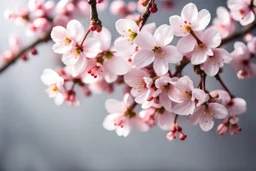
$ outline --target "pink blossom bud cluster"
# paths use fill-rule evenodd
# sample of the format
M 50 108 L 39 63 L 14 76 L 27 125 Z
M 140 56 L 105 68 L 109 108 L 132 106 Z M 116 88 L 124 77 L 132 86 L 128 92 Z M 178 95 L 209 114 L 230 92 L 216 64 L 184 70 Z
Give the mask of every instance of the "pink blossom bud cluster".
M 55 3 L 51 0 L 43 1 L 45 0 L 30 0 L 28 3 L 27 7 L 24 7 L 18 6 L 13 10 L 9 10 L 5 11 L 5 15 L 6 19 L 13 20 L 16 24 L 20 25 L 23 24 L 27 24 L 28 26 L 28 32 L 31 33 L 40 33 L 45 32 L 51 29 L 51 16 L 54 10 Z

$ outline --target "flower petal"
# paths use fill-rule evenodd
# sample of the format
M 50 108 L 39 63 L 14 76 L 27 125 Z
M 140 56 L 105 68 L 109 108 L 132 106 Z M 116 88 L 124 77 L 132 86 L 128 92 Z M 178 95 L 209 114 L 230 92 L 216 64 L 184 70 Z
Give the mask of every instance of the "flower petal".
M 143 32 L 145 33 L 141 32 L 143 33 L 138 34 L 134 41 L 136 42 L 134 43 L 140 47 L 140 48 L 144 49 L 151 50 L 153 49 L 155 45 L 155 41 L 153 36 L 152 34 L 148 32 Z
M 85 34 L 84 28 L 83 27 L 81 23 L 77 20 L 71 20 L 67 25 L 67 31 L 69 32 L 72 37 L 73 38 L 78 42 L 82 40 Z
M 179 40 L 177 44 L 177 48 L 179 52 L 185 54 L 183 53 L 187 53 L 190 52 L 194 50 L 195 46 L 197 43 L 195 39 L 190 35 L 183 37 L 180 39 Z
M 164 46 L 168 45 L 173 39 L 173 32 L 172 27 L 167 25 L 168 24 L 164 24 L 164 25 L 159 26 L 156 30 L 154 34 L 154 38 L 157 46 L 161 47 Z
M 222 105 L 218 103 L 211 103 L 210 102 L 209 107 L 212 111 L 213 112 L 213 116 L 218 119 L 222 119 L 226 118 L 228 114 L 228 110 Z
M 146 66 L 147 66 L 153 62 L 155 58 L 154 53 L 152 50 L 139 50 L 139 51 L 135 53 L 132 57 L 132 61 L 135 67 L 138 68 L 142 68 Z
M 119 113 L 121 114 L 125 112 L 126 108 L 123 102 L 121 101 L 119 101 L 115 99 L 108 99 L 105 103 L 105 107 L 108 113 Z
M 198 10 L 195 4 L 194 3 L 190 3 L 185 6 L 184 7 L 181 12 L 181 17 L 184 21 L 191 22 L 191 23 L 197 19 L 198 15 Z

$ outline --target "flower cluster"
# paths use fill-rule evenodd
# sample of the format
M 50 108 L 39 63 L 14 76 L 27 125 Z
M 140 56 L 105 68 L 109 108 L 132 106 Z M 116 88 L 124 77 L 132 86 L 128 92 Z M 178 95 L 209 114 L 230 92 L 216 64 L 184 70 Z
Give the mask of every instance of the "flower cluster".
M 41 77 L 42 82 L 48 86 L 46 92 L 58 106 L 64 102 L 77 107 L 80 103 L 77 97 L 77 86 L 83 92 L 84 96 L 89 96 L 94 93 L 113 92 L 117 84 L 123 88 L 123 100 L 108 99 L 105 104 L 106 109 L 109 114 L 104 118 L 103 127 L 110 131 L 116 130 L 117 135 L 126 137 L 130 134 L 133 127 L 144 132 L 157 125 L 163 130 L 167 131 L 166 138 L 170 141 L 179 137 L 183 142 L 187 137 L 178 121 L 179 117 L 187 118 L 192 124 L 197 125 L 206 132 L 212 129 L 216 118 L 223 121 L 217 128 L 218 134 L 223 135 L 230 131 L 231 136 L 241 131 L 238 117 L 246 111 L 246 101 L 235 96 L 227 87 L 220 75 L 223 70 L 224 65 L 229 64 L 233 66 L 239 79 L 250 79 L 256 74 L 256 65 L 254 61 L 256 53 L 256 38 L 248 33 L 256 27 L 255 20 L 255 0 L 228 0 L 227 4 L 230 11 L 224 7 L 218 7 L 217 16 L 210 26 L 211 15 L 207 9 L 198 10 L 196 4 L 190 3 L 184 6 L 180 15 L 169 16 L 169 23 L 158 26 L 154 23 L 145 24 L 150 15 L 160 10 L 155 0 L 139 0 L 138 3 L 132 2 L 126 3 L 120 0 L 113 1 L 110 6 L 111 13 L 115 15 L 119 14 L 123 17 L 115 22 L 116 31 L 121 35 L 113 41 L 111 33 L 98 18 L 97 8 L 105 8 L 107 1 L 100 0 L 88 0 L 88 3 L 82 0 L 62 0 L 56 6 L 55 10 L 57 14 L 55 17 L 50 15 L 54 4 L 50 1 L 31 0 L 26 16 L 23 14 L 9 13 L 8 17 L 16 20 L 25 19 L 33 24 L 39 18 L 44 18 L 51 26 L 48 35 L 54 43 L 52 47 L 53 51 L 62 56 L 61 60 L 65 66 L 56 70 L 45 69 Z M 209 90 L 206 83 L 206 77 L 214 77 L 224 89 Z M 240 36 L 245 36 L 245 42 L 234 42 L 234 51 L 228 52 L 222 45 Z M 73 19 L 79 14 L 88 15 L 89 8 L 91 12 L 91 21 L 86 29 L 79 20 Z M 184 75 L 183 70 L 190 63 L 199 79 L 197 83 L 188 75 Z M 18 41 L 11 41 L 11 48 L 19 54 L 20 47 Z M 249 25 L 240 32 L 235 32 L 236 28 L 235 21 L 239 21 L 243 26 Z M 7 50 L 5 58 L 6 62 L 11 56 L 15 57 L 15 53 Z M 34 54 L 38 52 L 31 46 L 19 55 L 23 55 L 32 48 Z M 39 13 L 32 22 L 30 16 L 31 11 L 35 14 Z M 172 1 L 165 0 L 166 5 L 173 6 Z M 177 44 L 172 43 L 174 38 L 178 38 Z M 144 13 L 138 15 L 144 9 Z M 47 31 L 49 28 L 44 26 Z M 175 65 L 175 69 L 171 66 Z

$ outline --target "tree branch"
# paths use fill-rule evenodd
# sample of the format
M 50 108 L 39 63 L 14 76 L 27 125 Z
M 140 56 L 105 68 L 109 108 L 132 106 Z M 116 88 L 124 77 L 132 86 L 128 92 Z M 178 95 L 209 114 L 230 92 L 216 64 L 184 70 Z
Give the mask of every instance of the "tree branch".
M 96 0 L 88 0 L 88 2 L 90 5 L 91 15 L 90 13 L 91 17 L 90 15 L 91 21 L 95 22 L 94 25 L 102 26 L 102 23 L 98 16 L 97 7 L 96 8 L 97 3 Z
M 19 52 L 9 61 L 3 65 L 0 69 L 0 74 L 4 71 L 10 66 L 14 63 L 25 53 L 36 46 L 44 42 L 48 42 L 46 41 L 50 40 L 50 32 L 48 32 L 48 33 L 44 35 L 45 36 L 39 38 L 27 46 L 25 47 Z
M 150 15 L 151 14 L 150 9 L 151 6 L 154 1 L 152 0 L 150 0 L 147 5 L 146 8 L 145 12 L 142 14 L 141 19 L 142 20 L 140 26 L 139 30 L 141 31 L 141 30 L 147 21 Z
M 173 76 L 177 76 L 180 77 L 181 75 L 182 70 L 184 69 L 186 65 L 190 63 L 190 61 L 185 57 L 183 57 L 183 59 L 180 63 L 176 64 L 176 70 L 174 74 L 173 75 Z
M 222 86 L 227 93 L 228 91 L 228 93 L 232 99 L 234 97 L 231 93 L 227 86 L 225 84 L 222 80 L 219 74 L 218 74 L 215 76 L 216 80 L 220 81 L 219 82 Z

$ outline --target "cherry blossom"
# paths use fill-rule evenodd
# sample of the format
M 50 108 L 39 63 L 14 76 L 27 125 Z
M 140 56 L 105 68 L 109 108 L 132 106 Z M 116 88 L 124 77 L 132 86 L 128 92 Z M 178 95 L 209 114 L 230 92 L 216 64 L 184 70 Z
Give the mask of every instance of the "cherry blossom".
M 64 79 L 61 77 L 60 77 L 58 73 L 51 69 L 45 69 L 41 77 L 42 82 L 48 86 L 50 87 L 46 90 L 46 92 L 50 98 L 54 98 L 54 101 L 56 105 L 61 105 L 63 103 L 64 99 L 64 87 L 63 89 Z
M 248 79 L 256 75 L 255 51 L 256 39 L 252 32 L 255 27 L 255 12 L 256 0 L 228 0 L 228 10 L 224 7 L 217 7 L 217 16 L 209 26 L 211 15 L 207 9 L 198 10 L 196 4 L 190 3 L 184 6 L 180 16 L 176 15 L 168 17 L 170 25 L 165 24 L 159 25 L 153 22 L 149 23 L 151 16 L 160 11 L 162 6 L 169 7 L 173 5 L 171 0 L 160 1 L 150 0 L 140 0 L 136 2 L 128 2 L 121 0 L 109 1 L 105 0 L 61 0 L 56 4 L 51 0 L 30 0 L 26 6 L 18 6 L 11 10 L 4 12 L 5 18 L 19 25 L 26 26 L 26 32 L 36 38 L 30 43 L 20 42 L 25 39 L 11 37 L 9 41 L 10 48 L 0 54 L 2 62 L 0 69 L 0 74 L 18 60 L 27 61 L 30 57 L 41 53 L 37 46 L 52 40 L 54 44 L 51 49 L 55 52 L 54 61 L 61 66 L 55 71 L 51 69 L 45 69 L 41 77 L 42 82 L 48 86 L 46 92 L 58 106 L 65 101 L 70 106 L 77 106 L 81 105 L 78 97 L 83 96 L 88 97 L 94 94 L 111 93 L 121 89 L 123 100 L 108 99 L 105 104 L 106 109 L 109 114 L 104 118 L 103 127 L 110 131 L 116 130 L 117 135 L 125 137 L 131 133 L 132 127 L 144 132 L 155 126 L 159 127 L 166 132 L 166 137 L 170 142 L 178 137 L 183 142 L 187 137 L 180 125 L 180 120 L 189 118 L 195 125 L 199 125 L 203 131 L 208 131 L 213 128 L 215 119 L 223 119 L 217 127 L 217 131 L 220 136 L 229 133 L 233 135 L 243 130 L 239 124 L 240 116 L 246 112 L 247 103 L 243 98 L 237 97 L 235 92 L 231 91 L 227 85 L 225 75 L 222 79 L 222 74 L 225 70 L 224 64 L 229 64 L 233 66 L 239 79 Z M 101 19 L 102 14 L 97 11 L 106 8 L 110 1 L 110 12 L 122 17 L 115 22 L 115 27 L 120 36 L 114 40 L 114 32 L 106 28 L 108 24 Z M 215 77 L 222 90 L 212 90 L 212 86 L 208 84 L 209 77 Z M 235 42 L 233 51 L 229 53 L 226 47 L 236 39 L 241 39 L 245 42 Z M 77 18 L 89 19 L 88 25 L 83 25 Z M 240 22 L 242 26 L 236 27 L 236 21 Z M 187 73 L 186 68 L 194 69 Z M 179 36 L 177 42 L 172 40 Z
M 208 104 L 200 106 L 201 107 L 196 108 L 194 112 L 191 116 L 190 118 L 192 122 L 199 124 L 200 128 L 204 131 L 209 131 L 214 126 L 214 122 L 213 118 L 219 119 L 223 119 L 228 115 L 228 111 L 227 110 L 223 105 L 216 103 L 208 103 Z
M 174 114 L 168 111 L 162 107 L 163 108 L 154 109 L 156 108 L 151 108 L 144 110 L 140 111 L 139 116 L 144 119 L 142 120 L 150 126 L 154 126 L 156 122 L 158 126 L 163 130 L 170 130 L 173 124 L 174 120 Z
M 219 33 L 217 29 L 213 27 L 207 29 L 202 33 L 200 33 L 196 34 L 197 38 L 198 38 L 197 42 L 194 40 L 192 39 L 191 41 L 191 36 L 185 37 L 180 39 L 177 45 L 178 50 L 182 53 L 185 53 L 189 51 L 184 50 L 184 46 L 183 42 L 187 42 L 188 46 L 188 47 L 192 47 L 193 53 L 192 51 L 191 62 L 194 66 L 195 65 L 201 64 L 205 62 L 209 57 L 214 55 L 213 53 L 213 49 L 217 48 L 220 44 L 221 42 L 221 38 Z M 191 48 L 187 49 L 188 50 Z
M 119 101 L 114 99 L 108 99 L 105 104 L 106 109 L 110 114 L 104 119 L 103 126 L 106 129 L 110 131 L 116 130 L 117 135 L 126 137 L 130 134 L 133 125 L 139 130 L 144 132 L 148 130 L 149 126 L 145 123 L 143 121 L 132 109 L 133 101 L 132 97 L 128 94 L 127 93 L 124 97 L 123 101 Z
M 150 96 L 151 92 L 152 91 L 151 86 L 153 83 L 152 77 L 151 79 L 146 71 L 138 69 L 133 69 L 124 76 L 124 79 L 125 83 L 132 87 L 131 92 L 132 96 L 134 96 L 137 103 L 142 103 L 146 101 L 147 101 Z
M 180 90 L 178 90 L 175 85 L 177 80 L 171 78 L 167 76 L 163 76 L 159 78 L 155 81 L 155 85 L 157 89 L 158 88 L 156 92 L 154 93 L 158 94 L 159 98 L 160 105 L 161 104 L 162 104 L 166 110 L 171 112 L 173 104 L 172 103 L 172 99 L 176 100 L 174 99 L 178 98 L 176 96 L 180 94 L 176 92 Z
M 177 103 L 173 108 L 172 111 L 177 114 L 182 115 L 189 115 L 193 113 L 195 108 L 195 105 L 199 106 L 208 100 L 208 96 L 207 95 L 204 91 L 196 89 L 195 89 L 192 81 L 189 77 L 185 76 L 179 79 L 176 84 L 176 87 L 178 91 L 176 91 L 176 98 L 172 98 L 172 102 L 173 101 Z
M 189 35 L 190 31 L 201 31 L 209 24 L 211 17 L 211 16 L 208 10 L 204 9 L 198 12 L 198 10 L 195 4 L 191 3 L 190 3 L 183 7 L 181 14 L 181 17 L 176 15 L 170 17 L 169 19 L 170 23 L 173 28 L 174 34 L 177 36 L 185 36 Z
M 240 22 L 240 24 L 244 26 L 249 24 L 253 22 L 255 19 L 254 9 L 253 5 L 256 5 L 256 1 L 246 0 L 228 0 L 227 3 L 228 6 L 231 11 L 231 15 L 233 18 L 235 20 Z M 254 2 L 253 3 L 253 4 L 250 3 Z
M 135 66 L 135 67 L 140 68 L 144 67 L 152 63 L 153 61 L 153 67 L 155 71 L 158 75 L 161 75 L 166 74 L 169 68 L 168 65 L 170 63 L 177 63 L 182 60 L 182 54 L 178 53 L 176 47 L 169 45 L 168 44 L 172 41 L 173 37 L 172 29 L 170 26 L 166 25 L 161 25 L 163 26 L 158 27 L 154 33 L 154 35 L 151 35 L 151 34 L 147 32 L 143 32 L 138 35 L 135 41 L 135 43 L 141 48 L 132 56 L 132 61 Z
M 238 121 L 239 121 L 238 117 L 246 112 L 247 108 L 247 105 L 245 100 L 241 98 L 237 97 L 231 97 L 228 92 L 227 92 L 223 90 L 215 90 L 210 93 L 213 97 L 217 98 L 221 103 L 223 105 L 227 108 L 228 112 L 228 116 L 224 119 L 223 123 L 221 123 L 217 128 L 217 130 L 221 136 L 229 132 L 230 129 L 230 135 L 236 134 L 236 133 L 241 131 L 241 129 L 239 125 L 238 126 Z M 231 129 L 228 128 L 231 127 Z
M 218 7 L 216 13 L 217 13 L 217 17 L 213 20 L 213 24 L 218 30 L 219 31 L 222 38 L 225 38 L 234 32 L 235 28 L 234 22 L 233 21 L 228 10 L 224 7 Z
M 249 50 L 246 45 L 242 42 L 235 42 L 234 46 L 234 50 L 231 54 L 233 58 L 232 63 L 231 63 L 237 72 L 237 74 L 238 78 L 243 79 L 248 79 L 252 77 L 252 76 L 256 74 L 256 64 L 250 61 L 251 55 Z
M 209 56 L 206 62 L 201 65 L 201 69 L 209 76 L 215 76 L 219 71 L 219 69 L 223 67 L 225 62 L 227 64 L 231 62 L 233 58 L 232 57 L 225 49 L 219 48 L 215 48 L 217 49 L 213 49 L 213 56 Z
M 71 20 L 67 25 L 67 29 L 61 26 L 55 26 L 52 30 L 51 35 L 52 39 L 55 43 L 52 48 L 55 53 L 64 54 L 71 50 L 73 48 L 74 48 L 77 42 L 81 41 L 85 33 L 84 29 L 80 22 L 76 20 Z

